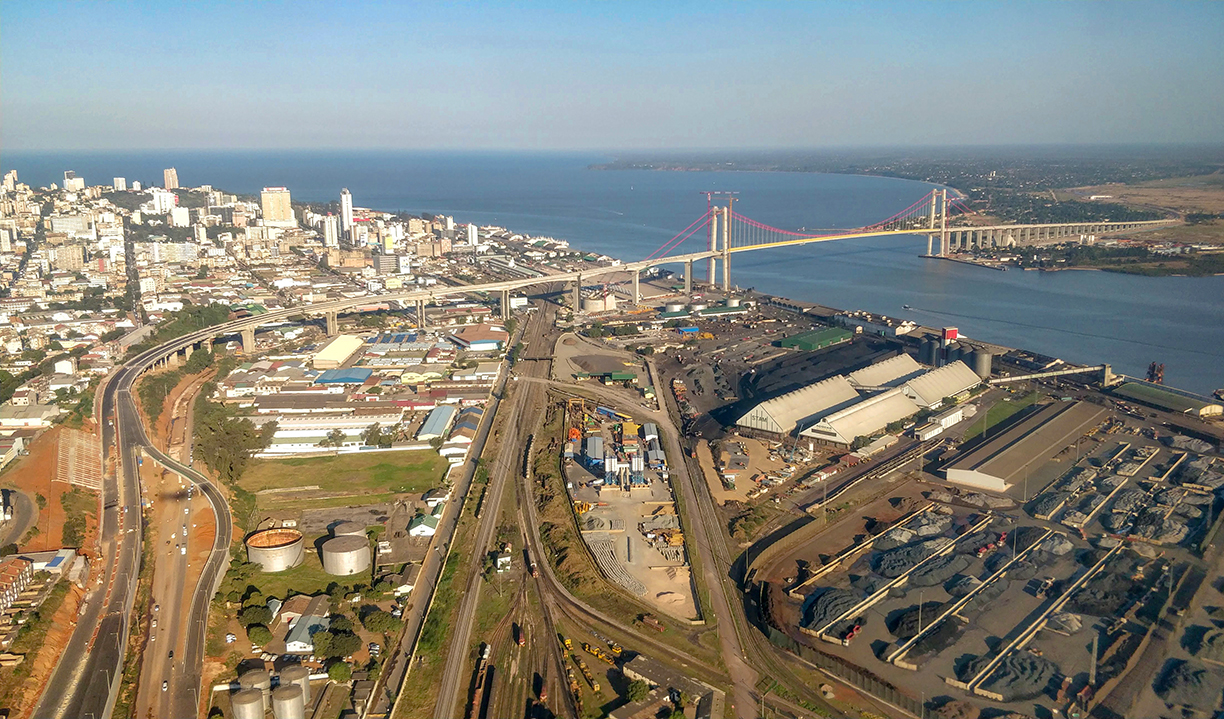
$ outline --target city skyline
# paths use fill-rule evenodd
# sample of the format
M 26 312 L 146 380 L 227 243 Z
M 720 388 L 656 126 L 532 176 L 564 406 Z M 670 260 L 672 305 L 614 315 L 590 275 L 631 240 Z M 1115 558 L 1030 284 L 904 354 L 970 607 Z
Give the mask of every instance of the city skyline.
M 288 14 L 280 6 L 215 3 L 158 8 L 47 4 L 4 8 L 6 36 L 0 54 L 5 70 L 1 140 L 7 149 L 252 148 L 341 148 L 550 150 L 1086 143 L 1186 143 L 1223 141 L 1224 51 L 1216 41 L 1224 10 L 1219 4 L 884 4 L 597 6 L 355 6 L 340 13 L 326 5 L 307 5 Z M 229 33 L 218 39 L 205 18 L 227 16 Z

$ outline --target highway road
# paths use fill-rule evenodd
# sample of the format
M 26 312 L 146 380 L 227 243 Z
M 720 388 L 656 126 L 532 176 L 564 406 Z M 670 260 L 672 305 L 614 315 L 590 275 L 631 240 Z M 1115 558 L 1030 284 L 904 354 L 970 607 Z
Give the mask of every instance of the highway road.
M 123 365 L 102 387 L 101 417 L 114 419 L 113 429 L 104 419 L 102 442 L 104 456 L 116 450 L 120 458 L 116 477 L 103 476 L 100 537 L 102 577 L 87 591 L 76 627 L 47 685 L 34 713 L 35 719 L 65 717 L 109 717 L 115 701 L 132 617 L 140 616 L 133 613 L 141 544 L 139 456 L 146 454 L 196 483 L 214 511 L 218 529 L 214 544 L 190 603 L 190 610 L 175 623 L 176 642 L 184 647 L 182 666 L 169 674 L 173 691 L 166 691 L 168 702 L 163 718 L 195 717 L 201 675 L 208 603 L 227 565 L 231 526 L 229 511 L 222 495 L 208 479 L 157 451 L 148 440 L 132 395 L 132 384 L 142 371 L 169 351 L 167 347 L 188 345 L 212 335 L 206 330 L 143 353 Z
M 436 719 L 448 719 L 462 715 L 459 688 L 465 685 L 468 672 L 463 671 L 468 662 L 471 631 L 484 579 L 478 568 L 491 546 L 492 538 L 500 517 L 500 507 L 505 485 L 510 476 L 520 470 L 528 435 L 539 422 L 544 400 L 544 387 L 536 383 L 522 383 L 515 386 L 508 413 L 498 412 L 497 423 L 504 428 L 495 460 L 489 468 L 490 478 L 475 542 L 472 547 L 469 565 L 473 570 L 466 590 L 463 595 L 451 639 L 434 714 Z M 555 305 L 549 304 L 530 318 L 522 340 L 535 348 L 554 323 Z M 548 362 L 522 362 L 513 371 L 535 376 L 547 376 Z M 537 637 L 532 641 L 553 640 Z

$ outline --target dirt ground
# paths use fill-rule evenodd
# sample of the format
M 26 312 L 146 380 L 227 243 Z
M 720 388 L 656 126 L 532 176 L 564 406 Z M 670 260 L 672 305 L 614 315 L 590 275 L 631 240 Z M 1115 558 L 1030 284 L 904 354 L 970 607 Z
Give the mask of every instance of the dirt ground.
M 15 704 L 24 708 L 15 716 L 19 719 L 30 717 L 39 696 L 58 659 L 59 652 L 58 648 L 66 645 L 75 627 L 77 614 L 84 592 L 74 584 L 70 584 L 69 589 L 61 605 L 55 614 L 41 649 L 31 661 L 31 673 L 23 684 L 21 700 Z
M 0 482 L 0 486 L 12 487 L 21 490 L 32 498 L 41 495 L 45 500 L 45 507 L 39 509 L 35 525 L 38 529 L 36 536 L 23 543 L 19 541 L 22 550 L 34 552 L 60 549 L 62 545 L 62 529 L 65 518 L 60 496 L 72 486 L 56 480 L 58 463 L 59 439 L 63 429 L 59 427 L 53 427 L 38 437 L 29 445 L 29 455 L 20 458 Z M 96 534 L 96 512 L 88 514 L 82 553 L 91 556 Z
M 1110 184 L 1079 188 L 1075 188 L 1073 192 L 1087 197 L 1093 195 L 1112 195 L 1112 202 L 1187 212 L 1224 213 L 1224 176 L 1214 176 L 1174 178 L 1130 185 Z

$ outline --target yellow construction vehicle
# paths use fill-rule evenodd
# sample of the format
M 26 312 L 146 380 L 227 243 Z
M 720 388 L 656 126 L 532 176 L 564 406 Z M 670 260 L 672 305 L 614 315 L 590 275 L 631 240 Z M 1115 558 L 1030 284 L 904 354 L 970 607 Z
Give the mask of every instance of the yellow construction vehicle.
M 615 659 L 606 651 L 596 646 L 584 642 L 582 646 L 584 650 L 593 656 L 611 665 L 615 666 Z

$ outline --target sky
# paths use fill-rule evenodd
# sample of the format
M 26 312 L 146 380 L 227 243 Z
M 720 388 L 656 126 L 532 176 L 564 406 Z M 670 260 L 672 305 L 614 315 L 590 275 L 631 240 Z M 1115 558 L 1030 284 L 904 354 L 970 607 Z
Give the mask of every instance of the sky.
M 1089 143 L 1224 143 L 1224 9 L 1222 2 L 823 2 L 377 3 L 245 2 L 67 3 L 11 0 L 0 4 L 0 148 L 31 150 L 382 148 L 423 149 L 630 150 Z

